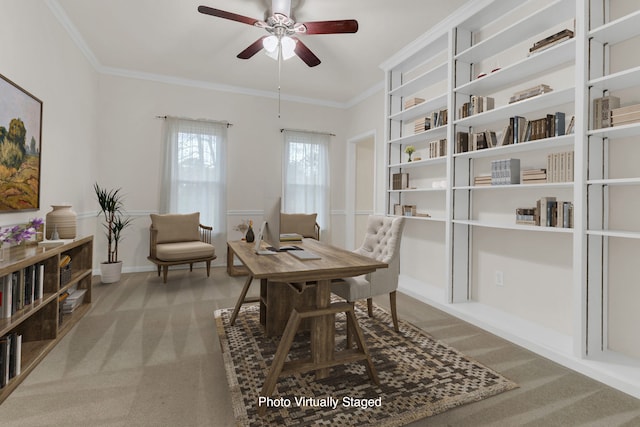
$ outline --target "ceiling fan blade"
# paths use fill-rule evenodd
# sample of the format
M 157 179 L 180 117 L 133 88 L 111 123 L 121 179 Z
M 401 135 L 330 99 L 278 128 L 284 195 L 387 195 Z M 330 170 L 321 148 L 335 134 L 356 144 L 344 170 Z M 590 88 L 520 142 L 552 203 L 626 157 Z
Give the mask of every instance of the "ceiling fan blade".
M 243 59 L 249 59 L 261 50 L 263 49 L 263 41 L 267 36 L 263 36 L 257 40 L 237 55 L 238 58 Z
M 306 63 L 310 67 L 318 66 L 321 62 L 319 58 L 305 45 L 296 37 L 292 37 L 296 42 L 296 46 L 294 51 L 299 58 Z
M 326 21 L 306 22 L 302 23 L 306 28 L 306 34 L 324 34 L 347 33 L 355 33 L 358 29 L 358 21 L 351 19 L 347 20 Z
M 230 20 L 250 25 L 254 25 L 258 22 L 260 22 L 260 20 L 229 12 L 201 5 L 197 8 L 199 12 L 205 14 Z

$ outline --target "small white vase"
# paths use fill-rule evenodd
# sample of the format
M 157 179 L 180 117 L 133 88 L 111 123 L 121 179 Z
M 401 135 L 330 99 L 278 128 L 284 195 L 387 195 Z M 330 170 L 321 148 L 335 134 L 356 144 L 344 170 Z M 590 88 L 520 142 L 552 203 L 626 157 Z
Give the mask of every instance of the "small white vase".
M 76 230 L 77 216 L 70 204 L 61 204 L 57 205 L 52 205 L 52 210 L 46 214 L 45 227 L 45 238 L 52 239 L 52 236 L 56 230 L 59 239 L 74 239 L 76 236 Z
M 122 260 L 114 263 L 109 263 L 103 262 L 100 264 L 101 274 L 101 282 L 106 284 L 110 283 L 114 283 L 120 281 L 122 268 Z

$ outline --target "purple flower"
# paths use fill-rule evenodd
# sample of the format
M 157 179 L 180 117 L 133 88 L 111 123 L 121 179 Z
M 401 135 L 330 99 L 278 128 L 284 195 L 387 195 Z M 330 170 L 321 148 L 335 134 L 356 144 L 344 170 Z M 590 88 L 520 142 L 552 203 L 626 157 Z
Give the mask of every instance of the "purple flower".
M 29 239 L 36 233 L 38 228 L 43 224 L 43 218 L 36 218 L 31 220 L 24 226 L 18 225 L 8 228 L 0 229 L 0 246 L 4 243 L 14 243 L 18 244 L 24 241 Z

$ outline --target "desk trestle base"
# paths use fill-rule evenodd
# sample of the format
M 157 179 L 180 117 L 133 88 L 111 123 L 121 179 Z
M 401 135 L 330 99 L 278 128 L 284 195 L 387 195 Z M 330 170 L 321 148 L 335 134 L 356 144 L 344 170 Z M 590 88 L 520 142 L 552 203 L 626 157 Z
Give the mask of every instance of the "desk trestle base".
M 364 336 L 355 316 L 354 307 L 348 303 L 333 303 L 329 307 L 317 309 L 301 311 L 294 309 L 291 313 L 262 389 L 260 396 L 269 397 L 273 394 L 279 377 L 304 372 L 325 370 L 331 367 L 360 361 L 364 361 L 368 376 L 375 385 L 380 385 L 377 373 L 365 343 Z M 332 316 L 335 323 L 335 314 L 342 312 L 346 314 L 349 334 L 355 338 L 357 349 L 348 349 L 334 354 L 330 360 L 313 360 L 318 358 L 314 353 L 312 358 L 308 359 L 285 362 L 288 354 L 301 321 L 306 318 L 318 318 L 324 316 Z M 266 406 L 259 406 L 258 415 L 263 416 L 266 411 Z

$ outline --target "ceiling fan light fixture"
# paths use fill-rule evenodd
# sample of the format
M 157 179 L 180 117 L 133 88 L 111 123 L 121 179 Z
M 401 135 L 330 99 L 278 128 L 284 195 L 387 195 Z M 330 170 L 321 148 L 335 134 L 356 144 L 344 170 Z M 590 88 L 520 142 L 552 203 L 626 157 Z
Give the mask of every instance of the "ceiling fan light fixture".
M 268 54 L 276 53 L 276 58 L 277 56 L 278 44 L 278 39 L 276 36 L 272 35 L 263 39 L 263 46 L 265 50 L 266 50 Z
M 295 55 L 295 51 L 296 43 L 293 39 L 287 36 L 286 36 L 281 39 L 282 58 L 285 60 L 289 59 Z

